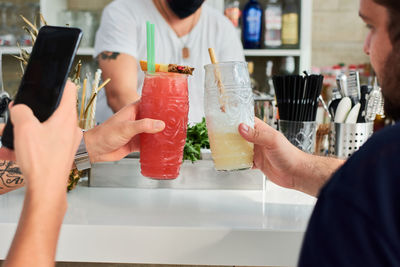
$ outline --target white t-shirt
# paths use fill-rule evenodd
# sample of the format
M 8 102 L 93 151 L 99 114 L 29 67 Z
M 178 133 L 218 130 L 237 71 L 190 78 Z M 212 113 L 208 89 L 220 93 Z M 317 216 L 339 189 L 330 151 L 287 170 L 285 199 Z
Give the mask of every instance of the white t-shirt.
M 137 60 L 138 68 L 138 81 L 137 88 L 140 96 L 145 73 L 140 70 L 139 61 L 147 59 L 146 32 L 146 20 L 155 24 L 155 55 L 156 63 L 189 65 L 195 68 L 193 76 L 189 76 L 189 122 L 199 122 L 204 116 L 204 78 L 205 74 L 204 65 L 211 63 L 208 52 L 209 47 L 214 48 L 216 56 L 219 61 L 243 61 L 244 57 L 242 45 L 237 32 L 229 20 L 217 10 L 204 3 L 199 20 L 190 33 L 180 38 L 167 23 L 155 6 L 152 0 L 115 0 L 104 9 L 100 26 L 96 35 L 95 50 L 95 56 L 104 51 L 125 53 L 133 56 Z M 99 96 L 97 110 L 97 119 L 100 123 L 112 114 L 111 110 L 107 105 L 104 91 Z M 187 60 L 182 57 L 183 47 L 188 47 L 190 51 L 190 56 Z

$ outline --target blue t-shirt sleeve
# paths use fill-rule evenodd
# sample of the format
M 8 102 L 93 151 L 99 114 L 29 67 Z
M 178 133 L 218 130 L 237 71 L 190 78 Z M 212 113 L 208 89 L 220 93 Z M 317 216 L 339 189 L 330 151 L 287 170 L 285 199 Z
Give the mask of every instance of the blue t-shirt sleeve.
M 400 175 L 399 171 L 400 139 L 400 123 L 393 127 L 389 127 L 377 133 L 339 169 L 322 190 L 310 220 L 304 240 L 299 262 L 299 266 L 384 266 L 400 266 Z

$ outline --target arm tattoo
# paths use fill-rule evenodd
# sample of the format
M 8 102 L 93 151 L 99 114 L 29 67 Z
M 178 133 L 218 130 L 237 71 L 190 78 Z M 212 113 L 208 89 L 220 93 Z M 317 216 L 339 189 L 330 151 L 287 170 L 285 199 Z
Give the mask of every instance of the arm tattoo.
M 119 52 L 102 52 L 98 57 L 102 59 L 103 60 L 116 60 L 117 58 L 120 54 Z
M 11 189 L 17 188 L 21 187 L 24 183 L 24 179 L 20 170 L 14 162 L 8 161 L 0 161 L 0 195 L 2 190 L 6 190 L 8 191 Z

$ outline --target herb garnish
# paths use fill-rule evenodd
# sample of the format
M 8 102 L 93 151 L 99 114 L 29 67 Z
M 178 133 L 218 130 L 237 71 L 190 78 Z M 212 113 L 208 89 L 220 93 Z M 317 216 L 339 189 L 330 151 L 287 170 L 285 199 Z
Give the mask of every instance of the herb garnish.
M 201 154 L 200 150 L 203 148 L 210 148 L 208 135 L 205 118 L 203 118 L 201 122 L 196 124 L 192 126 L 188 125 L 187 133 L 187 137 L 184 149 L 184 155 L 183 160 L 190 160 L 193 162 L 201 159 Z

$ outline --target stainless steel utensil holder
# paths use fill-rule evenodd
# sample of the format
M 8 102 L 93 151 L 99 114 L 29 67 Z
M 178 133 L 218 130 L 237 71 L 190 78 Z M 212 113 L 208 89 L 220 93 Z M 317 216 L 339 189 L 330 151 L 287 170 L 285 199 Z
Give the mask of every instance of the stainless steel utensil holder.
M 349 157 L 361 147 L 373 133 L 373 122 L 367 123 L 357 123 L 353 124 L 337 123 L 331 123 L 329 135 L 329 153 L 331 156 L 335 156 L 339 158 L 345 159 Z

